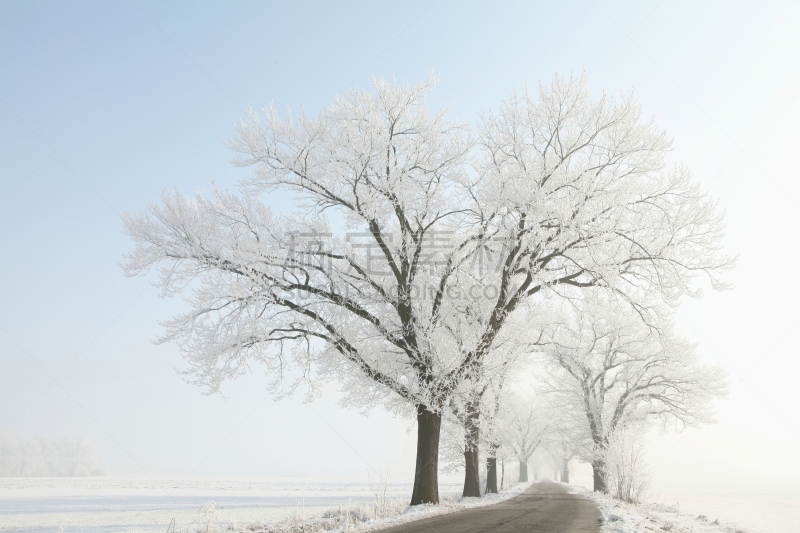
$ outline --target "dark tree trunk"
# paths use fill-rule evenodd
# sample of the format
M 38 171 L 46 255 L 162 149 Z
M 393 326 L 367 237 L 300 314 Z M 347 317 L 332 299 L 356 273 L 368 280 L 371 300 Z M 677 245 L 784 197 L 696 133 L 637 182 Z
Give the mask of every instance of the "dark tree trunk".
M 415 505 L 428 503 L 439 504 L 438 488 L 438 458 L 441 421 L 441 414 L 430 411 L 426 406 L 417 406 L 418 435 L 415 477 L 411 501 L 410 505 Z
M 465 477 L 462 497 L 481 497 L 479 470 L 479 458 L 477 449 L 473 449 L 471 450 L 466 450 L 464 454 L 465 460 Z
M 505 459 L 501 460 L 501 471 L 500 488 L 503 488 L 504 484 L 504 473 Z
M 497 465 L 497 461 L 496 457 L 488 457 L 487 460 L 487 482 L 486 493 L 492 493 L 497 494 L 498 492 Z
M 569 459 L 564 459 L 563 462 L 561 474 L 561 481 L 564 483 L 569 483 Z
M 527 460 L 520 460 L 519 477 L 519 482 L 526 482 L 528 481 L 528 477 Z
M 479 410 L 477 405 L 471 404 L 467 406 L 467 414 L 465 424 L 465 477 L 462 497 L 481 497 L 481 487 L 479 473 L 479 440 L 480 436 L 479 427 Z
M 592 463 L 593 471 L 593 490 L 599 492 L 607 493 L 608 492 L 606 479 L 605 464 L 602 460 L 596 460 Z

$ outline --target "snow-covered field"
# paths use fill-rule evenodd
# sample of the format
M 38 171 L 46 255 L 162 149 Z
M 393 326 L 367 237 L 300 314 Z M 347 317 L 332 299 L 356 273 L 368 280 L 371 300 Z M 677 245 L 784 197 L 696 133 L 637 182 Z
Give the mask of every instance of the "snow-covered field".
M 740 526 L 715 519 L 709 519 L 707 515 L 692 515 L 680 512 L 679 506 L 668 507 L 660 504 L 648 503 L 637 505 L 628 504 L 612 498 L 606 495 L 587 491 L 582 494 L 596 503 L 601 510 L 600 524 L 602 533 L 643 533 L 668 531 L 674 533 L 746 533 L 746 529 Z
M 382 491 L 378 484 L 267 480 L 205 479 L 191 478 L 183 481 L 172 478 L 143 479 L 139 478 L 0 478 L 0 532 L 61 532 L 68 533 L 165 532 L 174 518 L 176 532 L 194 530 L 202 523 L 204 516 L 200 509 L 210 501 L 214 501 L 215 522 L 226 528 L 235 524 L 237 529 L 250 524 L 271 524 L 295 516 L 317 517 L 325 511 L 371 505 L 376 502 L 376 491 Z M 396 502 L 407 502 L 411 492 L 411 483 L 397 483 L 387 485 L 384 498 Z M 462 486 L 455 482 L 440 484 L 440 495 L 456 501 Z
M 670 531 L 676 533 L 793 533 L 800 531 L 800 490 L 796 487 L 775 487 L 771 490 L 720 490 L 713 492 L 689 489 L 680 492 L 662 493 L 652 496 L 650 500 L 639 505 L 631 505 L 613 499 L 605 495 L 594 493 L 584 486 L 572 485 L 572 492 L 583 495 L 597 503 L 604 518 L 601 533 L 638 533 Z
M 706 516 L 710 524 L 716 519 L 734 531 L 738 528 L 749 533 L 800 533 L 800 482 L 765 480 L 759 482 L 744 479 L 738 485 L 711 480 L 703 484 L 682 482 L 678 480 L 659 482 L 648 492 L 643 512 L 650 512 L 668 517 L 687 516 L 691 519 L 687 522 L 696 533 L 704 531 L 702 520 L 697 520 L 697 516 Z M 593 479 L 582 470 L 581 475 L 573 476 L 575 492 L 588 491 Z M 716 528 L 717 533 L 725 530 Z
M 643 533 L 668 531 L 674 533 L 750 533 L 748 529 L 738 524 L 727 521 L 718 517 L 712 518 L 704 514 L 692 514 L 681 512 L 679 505 L 668 506 L 656 503 L 645 503 L 637 505 L 629 504 L 614 499 L 606 495 L 586 491 L 584 496 L 594 501 L 601 510 L 601 533 Z
M 705 514 L 712 520 L 717 517 L 737 524 L 752 533 L 793 533 L 800 532 L 800 484 L 794 482 L 765 480 L 761 482 L 742 483 L 738 485 L 713 483 L 682 487 L 676 483 L 669 485 L 665 484 L 652 494 L 651 500 L 670 506 L 678 504 L 681 512 L 694 515 Z
M 176 532 L 197 531 L 207 515 L 199 510 L 210 501 L 214 502 L 214 520 L 223 530 L 233 526 L 240 531 L 247 526 L 276 523 L 303 517 L 310 522 L 325 514 L 347 513 L 349 508 L 355 514 L 374 505 L 379 497 L 393 506 L 385 521 L 393 523 L 456 510 L 468 506 L 496 503 L 497 498 L 459 503 L 461 484 L 457 481 L 440 483 L 440 495 L 450 502 L 437 508 L 420 509 L 398 516 L 411 494 L 411 483 L 387 484 L 384 494 L 378 484 L 278 480 L 143 478 L 96 478 L 0 478 L 0 532 L 52 532 L 63 533 L 165 532 L 174 518 Z M 573 490 L 596 501 L 607 519 L 603 532 L 627 533 L 653 531 L 692 531 L 696 533 L 734 533 L 739 530 L 754 533 L 792 533 L 800 531 L 800 490 L 796 487 L 775 487 L 772 492 L 753 487 L 753 493 L 689 491 L 657 494 L 658 503 L 630 506 L 574 485 Z M 377 524 L 360 530 L 374 529 Z
M 190 479 L 184 480 L 168 478 L 148 479 L 135 478 L 0 478 L 0 521 L 5 531 L 22 532 L 56 531 L 98 533 L 125 531 L 164 531 L 174 518 L 178 530 L 185 530 L 200 520 L 199 509 L 209 501 L 213 501 L 221 523 L 272 523 L 298 512 L 312 515 L 332 507 L 362 504 L 375 500 L 374 486 L 356 483 L 294 482 L 263 480 Z M 388 487 L 389 497 L 409 497 L 410 485 L 393 484 Z M 443 492 L 457 489 L 457 487 L 443 487 Z

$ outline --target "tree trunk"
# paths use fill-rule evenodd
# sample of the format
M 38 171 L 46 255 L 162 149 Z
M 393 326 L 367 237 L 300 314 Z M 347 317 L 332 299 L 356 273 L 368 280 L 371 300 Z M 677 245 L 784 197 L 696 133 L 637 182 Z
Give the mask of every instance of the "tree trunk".
M 479 457 L 477 448 L 470 450 L 466 450 L 464 454 L 465 460 L 465 477 L 462 497 L 481 497 L 479 471 Z
M 438 458 L 441 423 L 441 414 L 430 411 L 427 407 L 420 405 L 417 409 L 418 434 L 415 477 L 411 501 L 410 505 L 415 505 L 428 503 L 439 504 L 438 488 Z
M 561 474 L 561 481 L 564 483 L 569 483 L 569 459 L 564 459 L 563 462 Z
M 488 457 L 487 460 L 487 485 L 486 492 L 491 493 L 498 494 L 497 465 L 497 461 L 496 457 Z
M 606 478 L 605 465 L 604 461 L 600 460 L 596 460 L 592 463 L 593 471 L 593 490 L 599 492 L 607 493 L 608 491 Z
M 471 403 L 467 405 L 467 413 L 465 423 L 465 477 L 462 497 L 481 497 L 481 486 L 479 474 L 479 440 L 480 436 L 479 427 L 479 409 L 477 405 Z
M 501 460 L 501 473 L 500 488 L 504 488 L 504 473 L 505 459 Z
M 519 477 L 519 481 L 520 483 L 529 481 L 528 480 L 527 460 L 520 460 Z

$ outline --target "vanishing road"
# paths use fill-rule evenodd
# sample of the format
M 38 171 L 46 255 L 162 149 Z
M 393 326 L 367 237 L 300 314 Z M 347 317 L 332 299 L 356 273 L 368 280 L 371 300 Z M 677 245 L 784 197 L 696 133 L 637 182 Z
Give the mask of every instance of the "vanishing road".
M 526 491 L 518 496 L 497 504 L 416 521 L 406 524 L 382 530 L 381 533 L 416 533 L 421 532 L 444 533 L 599 533 L 598 520 L 599 512 L 594 503 L 577 495 L 571 494 L 560 484 L 548 482 L 535 483 Z

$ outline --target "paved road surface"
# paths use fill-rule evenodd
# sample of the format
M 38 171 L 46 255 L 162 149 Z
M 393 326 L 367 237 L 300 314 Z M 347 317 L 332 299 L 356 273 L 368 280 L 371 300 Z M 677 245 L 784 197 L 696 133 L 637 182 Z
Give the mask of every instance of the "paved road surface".
M 380 533 L 415 533 L 420 532 L 445 533 L 599 533 L 598 520 L 599 512 L 594 503 L 577 495 L 568 494 L 566 489 L 560 484 L 548 482 L 534 483 L 525 493 L 500 503 L 486 507 L 462 511 L 413 522 L 383 530 Z

